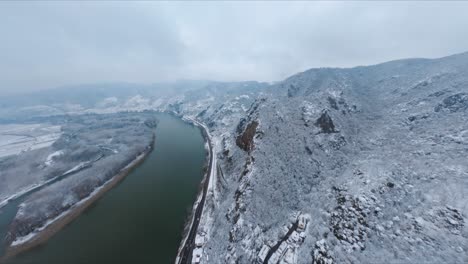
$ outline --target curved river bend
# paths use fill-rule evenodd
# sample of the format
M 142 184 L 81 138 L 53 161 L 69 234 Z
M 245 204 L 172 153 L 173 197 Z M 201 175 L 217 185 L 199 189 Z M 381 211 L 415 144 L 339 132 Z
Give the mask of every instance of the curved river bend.
M 155 114 L 160 121 L 157 127 L 155 148 L 141 165 L 134 169 L 124 180 L 84 213 L 53 237 L 45 244 L 9 260 L 7 264 L 73 264 L 96 263 L 102 264 L 111 263 L 172 263 L 175 259 L 182 233 L 183 224 L 195 199 L 200 182 L 203 176 L 203 168 L 206 156 L 204 141 L 200 129 L 184 122 L 180 119 L 166 114 Z

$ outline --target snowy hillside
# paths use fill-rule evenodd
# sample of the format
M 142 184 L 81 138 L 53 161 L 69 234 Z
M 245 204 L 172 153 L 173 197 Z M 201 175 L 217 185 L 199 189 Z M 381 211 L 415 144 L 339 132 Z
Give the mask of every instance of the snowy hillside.
M 380 263 L 438 263 L 443 262 L 462 263 L 467 261 L 468 231 L 466 220 L 468 213 L 468 163 L 466 159 L 468 152 L 468 53 L 434 60 L 414 59 L 395 61 L 373 66 L 348 69 L 313 69 L 293 76 L 256 94 L 240 95 L 229 99 L 215 96 L 180 102 L 177 112 L 194 117 L 209 125 L 215 146 L 219 167 L 216 179 L 216 192 L 212 194 L 199 232 L 208 239 L 202 247 L 202 263 L 312 263 Z M 300 232 L 298 225 L 301 218 L 307 223 L 305 229 Z

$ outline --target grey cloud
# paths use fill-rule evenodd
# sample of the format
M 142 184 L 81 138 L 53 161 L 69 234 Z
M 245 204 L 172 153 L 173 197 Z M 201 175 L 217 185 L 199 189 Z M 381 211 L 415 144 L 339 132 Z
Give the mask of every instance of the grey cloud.
M 20 90 L 32 90 L 70 84 L 111 81 L 122 81 L 147 83 L 181 78 L 227 80 L 257 80 L 266 81 L 279 80 L 307 68 L 324 66 L 343 67 L 371 64 L 398 58 L 411 57 L 438 57 L 468 50 L 468 16 L 468 3 L 458 2 L 292 2 L 175 2 L 0 2 L 0 73 L 0 95 Z

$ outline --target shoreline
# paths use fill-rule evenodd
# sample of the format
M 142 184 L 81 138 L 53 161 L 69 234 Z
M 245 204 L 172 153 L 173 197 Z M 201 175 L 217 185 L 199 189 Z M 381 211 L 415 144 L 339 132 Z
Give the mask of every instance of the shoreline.
M 14 194 L 7 197 L 3 198 L 3 201 L 0 202 L 0 209 L 8 205 L 10 202 L 20 198 L 23 196 L 36 191 L 37 190 L 42 188 L 51 183 L 62 179 L 63 178 L 67 177 L 72 174 L 76 173 L 89 166 L 89 162 L 94 162 L 100 159 L 99 157 L 97 160 L 85 162 L 80 164 L 69 170 L 60 175 L 51 178 L 45 181 L 37 183 L 35 183 L 24 188 L 18 192 Z
M 105 195 L 109 191 L 120 183 L 135 168 L 145 161 L 148 156 L 154 149 L 154 137 L 149 149 L 138 156 L 130 163 L 122 169 L 119 173 L 103 184 L 95 189 L 91 195 L 78 202 L 68 210 L 63 212 L 55 218 L 51 220 L 52 222 L 48 224 L 40 231 L 33 235 L 33 237 L 24 242 L 13 246 L 14 240 L 10 246 L 9 244 L 6 248 L 4 256 L 0 256 L 0 263 L 3 263 L 9 259 L 20 254 L 47 242 L 52 237 L 82 214 L 87 209 Z
M 199 226 L 199 221 L 203 213 L 206 202 L 207 193 L 209 188 L 209 184 L 212 182 L 213 160 L 215 159 L 212 147 L 211 138 L 207 127 L 203 124 L 193 119 L 182 116 L 179 116 L 183 121 L 188 122 L 195 126 L 200 128 L 203 137 L 208 147 L 208 151 L 207 155 L 208 161 L 208 168 L 201 182 L 202 189 L 201 187 L 193 205 L 191 214 L 190 215 L 190 220 L 184 227 L 184 232 L 188 228 L 186 233 L 182 234 L 182 238 L 176 255 L 175 264 L 191 263 L 192 259 L 192 255 L 194 248 L 195 239 Z

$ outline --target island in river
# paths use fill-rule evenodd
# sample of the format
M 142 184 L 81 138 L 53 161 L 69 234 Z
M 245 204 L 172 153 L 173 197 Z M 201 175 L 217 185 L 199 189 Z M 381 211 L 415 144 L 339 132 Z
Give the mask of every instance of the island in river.
M 141 139 L 146 135 L 150 135 L 148 140 L 132 141 L 145 147 L 133 153 L 130 162 L 125 162 L 108 178 L 95 185 L 75 185 L 76 181 L 84 176 L 90 168 L 103 170 L 109 166 L 99 166 L 99 163 L 121 152 L 108 146 L 98 146 L 114 154 L 106 157 L 96 157 L 98 161 L 88 168 L 68 176 L 29 195 L 21 204 L 9 229 L 7 240 L 10 245 L 7 250 L 7 254 L 12 255 L 41 243 L 42 246 L 8 259 L 8 263 L 78 263 L 89 262 L 112 263 L 126 259 L 130 261 L 138 260 L 142 263 L 158 260 L 172 261 L 175 257 L 183 225 L 187 215 L 187 209 L 193 203 L 202 174 L 206 153 L 202 136 L 199 129 L 188 124 L 177 118 L 164 114 L 157 114 L 159 123 L 156 129 L 157 141 L 155 151 L 150 153 L 154 130 L 150 124 L 155 124 L 147 117 L 154 117 L 156 113 L 129 114 L 123 119 L 139 125 L 130 126 L 132 131 L 140 131 Z M 101 196 L 129 173 L 122 184 Z M 60 232 L 54 234 L 83 211 L 84 213 Z M 78 196 L 75 203 L 68 202 L 72 194 Z M 50 214 L 48 210 L 58 208 L 57 215 Z M 115 139 L 122 133 L 116 133 L 113 139 L 123 143 L 123 139 Z M 65 131 L 60 138 L 71 136 Z M 144 162 L 132 170 L 147 155 Z M 100 118 L 102 126 L 104 116 L 95 116 Z M 92 203 L 91 209 L 84 211 Z M 96 178 L 97 174 L 88 178 Z M 185 166 L 179 166 L 182 161 Z M 51 219 L 58 220 L 51 223 Z M 119 128 L 118 123 L 113 124 Z M 94 202 L 100 198 L 99 203 Z

